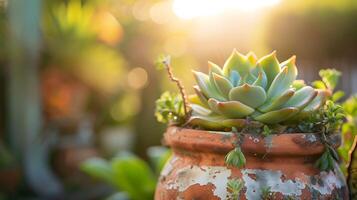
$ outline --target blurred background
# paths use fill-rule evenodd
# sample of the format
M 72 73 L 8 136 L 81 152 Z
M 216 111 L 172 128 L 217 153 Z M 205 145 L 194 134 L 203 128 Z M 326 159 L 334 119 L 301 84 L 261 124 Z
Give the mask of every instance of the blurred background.
M 165 72 L 156 70 L 154 63 L 159 54 L 171 54 L 174 72 L 184 83 L 188 92 L 192 92 L 193 79 L 191 69 L 206 70 L 208 60 L 221 65 L 235 47 L 243 54 L 253 50 L 259 57 L 276 50 L 280 62 L 296 54 L 300 78 L 310 82 L 318 78 L 318 71 L 322 68 L 335 68 L 343 73 L 338 89 L 345 91 L 346 98 L 357 91 L 357 1 L 352 0 L 206 0 L 12 0 L 0 0 L 0 195 L 1 199 L 128 199 L 150 199 L 162 161 L 167 155 L 167 150 L 159 147 L 165 126 L 156 122 L 154 115 L 155 101 L 164 90 L 176 91 L 174 85 L 168 81 Z M 132 183 L 146 187 L 132 189 Z M 82 163 L 94 157 L 87 165 Z M 137 175 L 145 178 L 134 180 Z M 124 189 L 127 193 L 116 193 Z

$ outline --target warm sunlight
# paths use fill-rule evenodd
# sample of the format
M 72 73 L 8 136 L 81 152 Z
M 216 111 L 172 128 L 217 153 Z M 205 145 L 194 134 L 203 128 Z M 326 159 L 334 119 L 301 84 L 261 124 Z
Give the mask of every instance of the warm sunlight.
M 254 11 L 260 9 L 264 7 L 272 6 L 278 4 L 281 0 L 174 0 L 173 5 L 173 10 L 175 14 L 179 17 L 183 19 L 191 19 L 197 17 L 206 16 L 210 16 L 225 12 L 226 11 L 236 10 L 245 11 Z

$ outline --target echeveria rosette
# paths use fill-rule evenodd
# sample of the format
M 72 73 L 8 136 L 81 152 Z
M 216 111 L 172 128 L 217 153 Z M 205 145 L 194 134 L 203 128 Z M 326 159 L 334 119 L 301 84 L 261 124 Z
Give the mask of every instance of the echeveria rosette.
M 246 56 L 234 50 L 224 64 L 223 68 L 209 61 L 209 71 L 208 75 L 201 72 L 194 71 L 194 75 L 198 84 L 194 87 L 196 95 L 191 101 L 192 115 L 188 122 L 189 124 L 199 126 L 206 129 L 217 130 L 234 127 L 243 127 L 247 123 L 254 124 L 279 124 L 303 119 L 313 112 L 319 109 L 324 104 L 329 92 L 322 90 L 318 90 L 306 85 L 300 80 L 296 80 L 298 72 L 295 63 L 295 56 L 281 63 L 277 60 L 275 51 L 270 54 L 265 56 L 258 60 L 254 53 L 250 52 Z

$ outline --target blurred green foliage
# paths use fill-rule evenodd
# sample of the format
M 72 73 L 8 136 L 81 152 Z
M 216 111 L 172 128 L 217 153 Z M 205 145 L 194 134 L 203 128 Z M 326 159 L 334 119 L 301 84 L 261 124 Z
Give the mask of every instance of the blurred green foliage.
M 81 165 L 81 169 L 88 174 L 93 177 L 103 181 L 113 186 L 120 191 L 124 192 L 133 200 L 148 200 L 153 199 L 158 176 L 166 161 L 170 155 L 170 151 L 163 149 L 156 149 L 161 147 L 152 147 L 148 152 L 153 168 L 151 168 L 149 164 L 134 155 L 128 153 L 124 153 L 108 161 L 101 158 L 93 158 L 86 161 Z
M 342 144 L 338 151 L 342 159 L 341 167 L 344 173 L 347 174 L 347 167 L 350 165 L 351 159 L 350 157 L 353 150 L 352 148 L 354 143 L 356 139 L 357 131 L 357 95 L 353 95 L 355 96 L 352 96 L 344 102 L 343 103 L 342 105 L 344 109 L 347 121 L 343 124 L 342 129 Z

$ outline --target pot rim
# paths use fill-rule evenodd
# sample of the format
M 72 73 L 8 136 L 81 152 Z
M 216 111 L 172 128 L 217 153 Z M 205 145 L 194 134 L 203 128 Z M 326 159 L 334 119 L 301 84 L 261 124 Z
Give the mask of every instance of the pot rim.
M 326 148 L 319 138 L 318 134 L 314 133 L 283 133 L 278 135 L 271 135 L 271 140 L 272 146 L 268 146 L 265 139 L 261 135 L 245 134 L 243 143 L 242 143 L 241 148 L 244 153 L 277 155 L 282 156 L 308 156 L 321 155 Z M 230 151 L 235 148 L 234 144 L 236 136 L 229 132 L 210 131 L 191 129 L 174 126 L 169 126 L 164 135 L 164 144 L 169 146 L 174 150 L 181 150 L 197 152 L 206 152 L 222 154 L 226 154 Z M 334 134 L 329 137 L 330 141 L 335 149 L 341 144 L 341 138 L 340 134 Z

